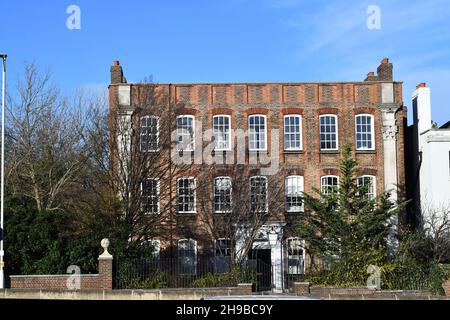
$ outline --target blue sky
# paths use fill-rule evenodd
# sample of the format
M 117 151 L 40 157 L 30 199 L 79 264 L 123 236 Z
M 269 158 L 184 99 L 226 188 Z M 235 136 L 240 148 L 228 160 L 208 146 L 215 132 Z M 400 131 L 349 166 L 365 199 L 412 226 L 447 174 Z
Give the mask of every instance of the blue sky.
M 121 61 L 128 81 L 136 81 L 152 75 L 156 82 L 199 82 L 342 81 L 362 81 L 369 70 L 375 70 L 382 58 L 389 57 L 394 64 L 394 78 L 404 82 L 404 101 L 409 108 L 411 92 L 419 82 L 425 82 L 432 88 L 433 119 L 441 125 L 450 119 L 450 3 L 446 0 L 398 0 L 394 1 L 376 0 L 363 1 L 339 0 L 233 0 L 211 1 L 204 0 L 140 1 L 72 0 L 4 1 L 0 5 L 0 50 L 9 54 L 8 66 L 9 80 L 14 82 L 24 61 L 36 61 L 41 68 L 51 68 L 54 82 L 67 94 L 78 87 L 106 87 L 109 80 L 109 67 L 115 58 Z M 81 30 L 70 30 L 66 28 L 67 8 L 72 3 L 81 8 Z M 366 26 L 368 5 L 378 5 L 381 10 L 381 30 L 369 30 Z

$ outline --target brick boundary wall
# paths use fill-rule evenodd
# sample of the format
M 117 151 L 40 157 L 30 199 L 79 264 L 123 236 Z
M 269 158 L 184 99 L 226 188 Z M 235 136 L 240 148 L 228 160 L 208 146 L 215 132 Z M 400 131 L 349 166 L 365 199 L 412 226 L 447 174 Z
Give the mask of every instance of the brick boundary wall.
M 11 289 L 29 289 L 52 290 L 71 290 L 68 285 L 69 277 L 73 277 L 73 274 L 68 274 L 64 275 L 10 275 L 10 285 Z M 98 259 L 98 274 L 83 274 L 79 275 L 80 279 L 80 285 L 79 290 L 113 290 L 113 257 L 108 254 L 106 255 L 100 255 Z

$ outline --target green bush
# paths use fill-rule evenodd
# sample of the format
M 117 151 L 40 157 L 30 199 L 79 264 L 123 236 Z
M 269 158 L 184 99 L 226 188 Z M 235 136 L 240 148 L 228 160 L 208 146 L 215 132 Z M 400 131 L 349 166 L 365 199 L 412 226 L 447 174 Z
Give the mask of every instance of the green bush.
M 238 268 L 233 268 L 230 272 L 222 274 L 217 274 L 209 273 L 202 277 L 197 279 L 192 282 L 192 287 L 200 288 L 213 287 L 232 287 L 244 282 L 253 283 L 257 280 L 254 272 L 248 271 L 243 271 Z

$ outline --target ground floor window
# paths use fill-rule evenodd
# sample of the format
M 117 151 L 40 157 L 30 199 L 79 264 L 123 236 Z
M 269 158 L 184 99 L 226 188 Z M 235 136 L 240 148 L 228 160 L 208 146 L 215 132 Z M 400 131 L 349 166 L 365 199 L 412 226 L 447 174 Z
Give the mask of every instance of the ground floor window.
M 192 239 L 180 239 L 178 242 L 178 251 L 179 273 L 185 275 L 196 275 L 197 257 L 197 242 Z
M 305 269 L 304 258 L 305 258 L 304 243 L 303 241 L 297 238 L 288 238 L 287 241 L 288 266 L 287 271 L 289 275 L 301 275 L 305 273 Z
M 215 244 L 214 252 L 215 250 L 214 259 L 214 273 L 218 274 L 225 273 L 230 271 L 232 261 L 231 258 L 231 252 L 232 248 L 230 239 L 222 238 L 224 239 L 216 239 Z

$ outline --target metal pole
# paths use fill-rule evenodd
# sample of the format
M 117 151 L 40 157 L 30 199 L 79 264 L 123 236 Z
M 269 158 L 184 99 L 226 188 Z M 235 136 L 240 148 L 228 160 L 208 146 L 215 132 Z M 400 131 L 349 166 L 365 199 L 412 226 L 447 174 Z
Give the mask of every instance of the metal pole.
M 4 263 L 3 259 L 4 255 L 3 241 L 4 237 L 4 147 L 5 125 L 5 108 L 6 86 L 6 54 L 0 54 L 2 61 L 3 66 L 2 71 L 2 100 L 1 135 L 1 169 L 0 202 L 0 264 L 0 289 L 5 289 L 4 276 L 4 269 L 3 271 Z

